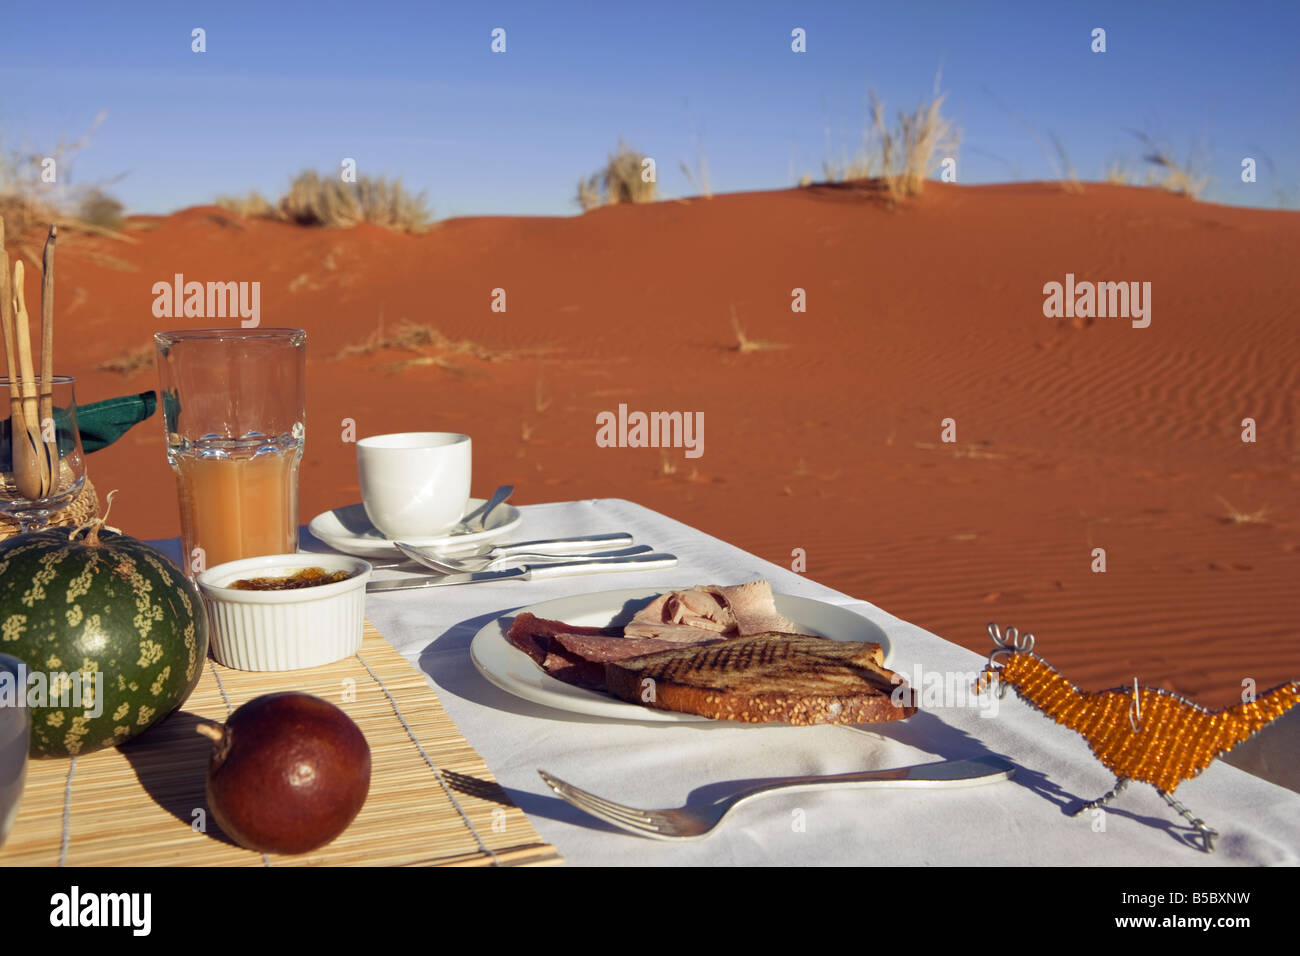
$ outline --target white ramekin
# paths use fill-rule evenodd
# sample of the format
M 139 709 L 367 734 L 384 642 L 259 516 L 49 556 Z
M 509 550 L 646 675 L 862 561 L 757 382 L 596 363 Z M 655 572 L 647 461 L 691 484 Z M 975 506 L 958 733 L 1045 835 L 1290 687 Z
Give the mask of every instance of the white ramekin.
M 364 626 L 365 587 L 372 570 L 369 562 L 349 556 L 306 553 L 260 556 L 223 563 L 200 573 L 196 580 L 209 611 L 211 645 L 215 659 L 228 666 L 249 671 L 284 671 L 328 664 L 356 653 L 361 646 Z M 350 577 L 341 582 L 283 591 L 252 591 L 229 588 L 235 580 L 253 577 L 286 576 L 310 567 L 349 572 Z

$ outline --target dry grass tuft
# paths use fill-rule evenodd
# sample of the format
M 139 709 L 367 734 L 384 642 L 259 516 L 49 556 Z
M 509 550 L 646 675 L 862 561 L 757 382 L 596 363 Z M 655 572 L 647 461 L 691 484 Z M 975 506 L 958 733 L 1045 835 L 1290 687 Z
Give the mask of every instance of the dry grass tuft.
M 155 347 L 151 344 L 129 349 L 118 356 L 100 363 L 95 366 L 97 370 L 113 372 L 128 378 L 147 368 L 152 369 L 154 365 Z
M 354 182 L 345 182 L 334 176 L 326 176 L 308 169 L 295 177 L 286 193 L 274 205 L 255 191 L 243 197 L 221 196 L 214 203 L 242 217 L 266 217 L 305 226 L 348 228 L 366 222 L 397 231 L 416 233 L 426 231 L 431 219 L 424 192 L 412 195 L 404 188 L 400 179 L 390 181 L 382 177 L 361 176 Z
M 1113 185 L 1137 185 L 1137 178 L 1133 171 L 1122 160 L 1114 160 L 1105 168 L 1103 179 L 1105 183 Z
M 1143 145 L 1146 151 L 1142 157 L 1145 162 L 1154 166 L 1156 174 L 1153 178 L 1153 184 L 1168 191 L 1194 199 L 1198 199 L 1210 182 L 1210 176 L 1199 171 L 1200 162 L 1194 154 L 1190 154 L 1186 162 L 1180 163 L 1173 158 L 1172 150 L 1146 133 L 1134 131 L 1135 135 Z
M 1273 183 L 1274 196 L 1278 209 L 1294 208 L 1297 204 L 1292 197 L 1296 195 L 1294 187 L 1287 185 L 1285 178 L 1279 176 L 1276 166 L 1269 154 L 1261 149 L 1257 149 L 1260 163 L 1267 172 L 1269 181 Z
M 314 171 L 307 171 L 298 175 L 291 184 L 288 192 L 281 198 L 276 210 L 276 217 L 298 225 L 346 228 L 359 224 L 362 220 L 360 204 L 350 185 L 334 177 L 322 176 Z
M 919 194 L 928 175 L 945 155 L 955 152 L 961 136 L 955 125 L 941 113 L 945 95 L 936 93 L 933 99 L 922 103 L 910 114 L 900 111 L 895 125 L 891 127 L 885 119 L 883 106 L 874 89 L 869 92 L 871 125 L 856 156 L 839 164 L 828 161 L 823 165 L 827 179 L 833 181 L 880 180 L 891 199 L 897 200 Z
M 790 347 L 784 344 L 750 339 L 745 332 L 740 324 L 733 305 L 731 311 L 732 328 L 736 337 L 736 344 L 731 349 L 741 354 L 749 354 L 754 352 L 784 349 Z
M 495 360 L 503 356 L 471 341 L 450 339 L 438 330 L 429 325 L 404 321 L 385 330 L 382 324 L 362 343 L 345 347 L 335 358 L 340 359 L 358 355 L 366 355 L 383 350 L 420 351 L 424 349 L 434 349 L 444 354 L 467 355 L 487 361 Z
M 598 172 L 578 181 L 576 200 L 580 207 L 585 211 L 605 205 L 605 197 L 601 188 L 602 174 Z
M 994 97 L 994 101 L 1023 127 L 1042 151 L 1063 191 L 1072 194 L 1082 193 L 1083 189 L 1063 141 L 1054 133 L 1049 133 L 1046 139 L 1032 123 L 1008 108 Z M 1019 167 L 1012 164 L 1007 164 L 1011 167 L 1013 178 L 1020 178 Z M 988 154 L 995 158 L 1002 159 L 992 154 Z
M 398 231 L 421 232 L 428 227 L 431 216 L 426 204 L 426 196 L 424 192 L 413 195 L 405 190 L 399 177 L 391 182 L 382 177 L 374 178 L 362 176 L 354 185 L 364 221 Z
M 646 158 L 643 154 L 630 148 L 620 139 L 618 150 L 615 154 L 611 155 L 604 174 L 604 185 L 608 203 L 643 203 L 654 202 L 657 197 L 657 183 L 653 181 L 646 181 L 643 176 L 643 163 Z
M 380 326 L 361 343 L 345 347 L 334 357 L 339 360 L 355 356 L 364 356 L 383 351 L 402 351 L 415 353 L 414 357 L 389 364 L 386 371 L 390 374 L 398 374 L 410 368 L 434 366 L 457 375 L 472 375 L 475 371 L 455 359 L 475 359 L 486 363 L 513 358 L 515 353 L 494 351 L 468 340 L 453 340 L 429 325 L 403 321 L 386 329 L 381 321 Z
M 243 218 L 260 217 L 272 217 L 275 213 L 275 209 L 269 200 L 256 191 L 250 191 L 246 196 L 218 196 L 214 204 Z
M 622 203 L 649 203 L 657 200 L 657 182 L 643 180 L 643 164 L 647 156 L 631 148 L 620 138 L 617 151 L 610 155 L 604 168 L 579 181 L 577 189 L 576 201 L 584 211 L 603 205 Z
M 701 139 L 697 136 L 696 140 L 697 152 L 695 167 L 693 170 L 685 161 L 679 161 L 680 170 L 692 187 L 697 190 L 702 197 L 708 199 L 713 197 L 711 186 L 707 156 Z
M 992 460 L 1005 459 L 1005 455 L 985 450 L 993 442 L 985 440 L 979 442 L 960 445 L 953 443 L 943 442 L 939 443 L 914 441 L 913 446 L 918 449 L 951 451 L 953 457 L 959 459 L 984 460 Z
M 1078 194 L 1083 192 L 1083 187 L 1079 179 L 1075 168 L 1063 142 L 1056 133 L 1049 133 L 1049 137 L 1056 159 L 1052 160 L 1049 154 L 1049 161 L 1052 165 L 1063 190 L 1068 193 Z
M 1267 524 L 1268 508 L 1263 508 L 1254 512 L 1242 512 L 1221 496 L 1215 496 L 1223 504 L 1227 512 L 1221 519 L 1224 523 L 1236 525 L 1249 524 Z

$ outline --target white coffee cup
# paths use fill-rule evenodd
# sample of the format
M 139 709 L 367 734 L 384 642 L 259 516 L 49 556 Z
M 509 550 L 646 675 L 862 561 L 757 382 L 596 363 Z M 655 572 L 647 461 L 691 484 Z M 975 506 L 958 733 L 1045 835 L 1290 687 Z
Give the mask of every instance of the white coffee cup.
M 412 432 L 367 437 L 357 442 L 358 471 L 364 508 L 371 524 L 389 539 L 433 537 L 455 525 L 464 515 L 469 497 L 471 478 L 471 438 L 464 434 L 434 432 Z

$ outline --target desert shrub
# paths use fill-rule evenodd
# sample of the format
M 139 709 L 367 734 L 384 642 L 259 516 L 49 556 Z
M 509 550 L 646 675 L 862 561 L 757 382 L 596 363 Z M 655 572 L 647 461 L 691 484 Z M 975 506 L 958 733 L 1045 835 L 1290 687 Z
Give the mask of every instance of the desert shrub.
M 338 227 L 349 227 L 361 222 L 360 204 L 352 188 L 336 177 L 322 176 L 314 171 L 305 171 L 297 176 L 279 202 L 276 211 L 279 218 L 300 225 Z
M 368 222 L 399 231 L 418 232 L 427 227 L 430 217 L 423 192 L 413 195 L 404 188 L 401 181 L 363 176 L 350 183 L 309 170 L 299 174 L 271 212 L 276 218 L 301 225 L 339 227 L 345 228 Z
M 5 219 L 8 233 L 11 237 L 24 235 L 30 231 L 43 231 L 54 222 L 75 228 L 79 223 L 74 213 L 97 196 L 103 196 L 99 185 L 72 186 L 71 168 L 78 153 L 88 145 L 92 134 L 104 120 L 105 114 L 101 112 L 79 139 L 70 142 L 61 137 L 54 146 L 35 151 L 22 152 L 0 148 L 0 213 Z M 122 207 L 117 203 L 115 214 L 111 206 L 101 205 L 94 212 L 117 222 L 112 226 L 101 227 L 112 230 L 120 227 Z M 43 180 L 44 161 L 53 159 L 58 173 L 56 183 Z
M 16 192 L 0 193 L 0 216 L 4 219 L 7 233 L 11 238 L 25 235 L 31 230 L 44 227 L 58 219 L 58 212 L 53 207 L 30 196 Z
M 643 177 L 643 162 L 646 158 L 643 154 L 629 148 L 620 140 L 618 151 L 611 155 L 604 174 L 605 189 L 608 203 L 643 203 L 654 202 L 657 197 L 657 184 L 653 181 L 646 182 Z
M 610 155 L 604 168 L 579 181 L 577 192 L 577 201 L 584 210 L 607 204 L 624 203 L 649 203 L 657 200 L 657 184 L 653 181 L 644 181 L 642 174 L 645 155 L 631 148 L 620 139 L 617 151 Z
M 389 181 L 382 177 L 374 178 L 361 176 L 355 185 L 363 221 L 369 222 L 392 229 L 411 232 L 419 231 L 427 226 L 430 216 L 423 193 L 412 195 L 404 189 L 400 179 Z
M 77 218 L 85 223 L 107 229 L 118 230 L 122 229 L 124 207 L 122 203 L 98 189 L 93 189 L 82 198 L 78 207 Z

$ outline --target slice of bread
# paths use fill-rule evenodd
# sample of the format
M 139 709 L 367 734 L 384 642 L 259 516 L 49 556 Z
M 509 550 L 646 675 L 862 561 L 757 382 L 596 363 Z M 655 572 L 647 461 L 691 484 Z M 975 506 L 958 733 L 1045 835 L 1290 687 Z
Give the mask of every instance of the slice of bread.
M 904 719 L 916 712 L 913 693 L 900 676 L 884 667 L 879 644 L 862 642 L 837 642 L 815 637 L 771 632 L 734 638 L 712 645 L 680 648 L 605 664 L 606 689 L 624 700 L 663 709 L 697 714 L 715 719 L 751 722 L 784 722 L 794 725 L 867 723 Z

